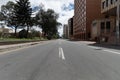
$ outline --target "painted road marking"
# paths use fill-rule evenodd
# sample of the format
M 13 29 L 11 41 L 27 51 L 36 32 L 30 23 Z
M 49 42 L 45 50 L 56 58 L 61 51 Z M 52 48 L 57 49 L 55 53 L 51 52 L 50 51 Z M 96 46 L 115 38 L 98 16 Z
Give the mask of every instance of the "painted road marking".
M 113 51 L 109 50 L 102 50 L 104 51 L 117 54 L 120 54 L 120 52 Z
M 59 58 L 62 58 L 62 60 L 66 60 L 65 59 L 64 53 L 62 48 L 60 46 L 59 51 Z

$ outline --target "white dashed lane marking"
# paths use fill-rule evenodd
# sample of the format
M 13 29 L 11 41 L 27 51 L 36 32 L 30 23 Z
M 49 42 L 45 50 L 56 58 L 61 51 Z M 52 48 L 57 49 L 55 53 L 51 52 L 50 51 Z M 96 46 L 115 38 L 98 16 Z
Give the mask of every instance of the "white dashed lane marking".
M 59 51 L 59 58 L 62 58 L 62 60 L 66 60 L 65 59 L 64 53 L 62 48 L 60 46 Z

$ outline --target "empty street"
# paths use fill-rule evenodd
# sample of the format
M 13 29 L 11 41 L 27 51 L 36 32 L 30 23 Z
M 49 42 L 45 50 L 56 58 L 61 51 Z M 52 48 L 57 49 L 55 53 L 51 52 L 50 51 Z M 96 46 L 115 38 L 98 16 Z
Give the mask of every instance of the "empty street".
M 58 39 L 60 40 L 54 40 L 50 41 L 40 44 L 36 45 L 26 48 L 6 53 L 0 55 L 0 80 L 120 80 L 120 50 L 108 49 L 109 48 L 96 47 L 89 45 L 90 43 L 86 41 L 81 41 L 77 42 L 73 41 L 62 40 Z

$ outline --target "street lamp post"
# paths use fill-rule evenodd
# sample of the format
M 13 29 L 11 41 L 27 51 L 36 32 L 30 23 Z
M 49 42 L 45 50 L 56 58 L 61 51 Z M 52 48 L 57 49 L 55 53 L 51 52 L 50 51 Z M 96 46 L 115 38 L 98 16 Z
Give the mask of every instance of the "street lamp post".
M 117 5 L 117 9 L 116 14 L 117 12 L 116 23 L 116 44 L 119 44 L 120 35 L 119 37 L 120 33 L 119 30 L 120 18 L 120 0 L 118 0 Z

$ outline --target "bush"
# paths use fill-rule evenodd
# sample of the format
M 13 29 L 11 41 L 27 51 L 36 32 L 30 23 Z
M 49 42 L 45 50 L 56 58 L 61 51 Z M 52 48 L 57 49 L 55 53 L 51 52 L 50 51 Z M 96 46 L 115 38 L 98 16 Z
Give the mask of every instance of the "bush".
M 24 29 L 20 31 L 19 34 L 19 38 L 27 38 L 27 30 Z

